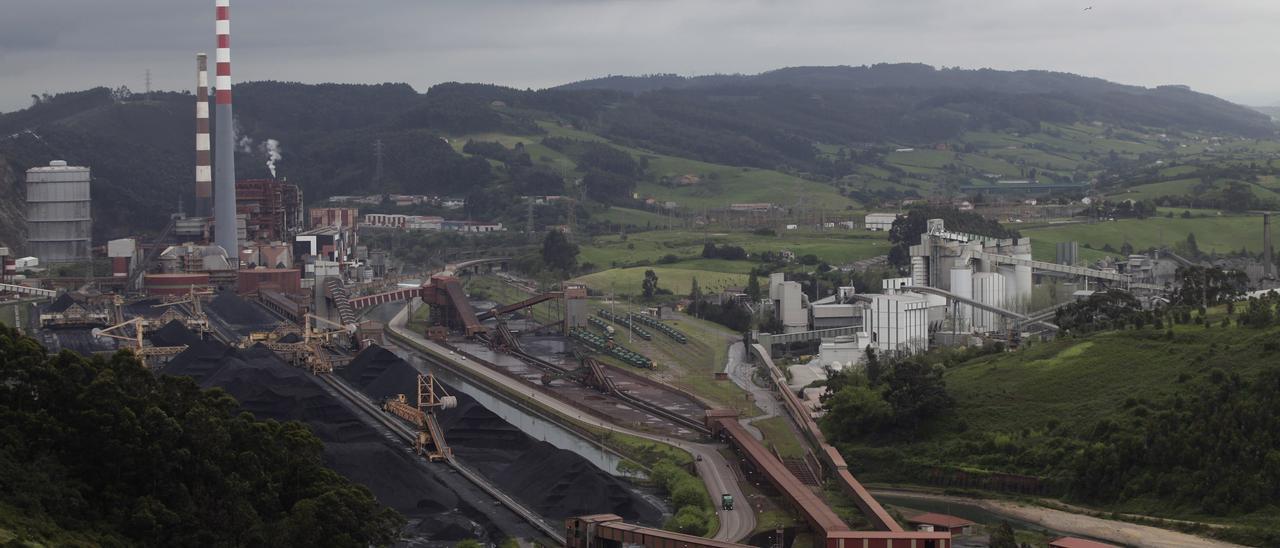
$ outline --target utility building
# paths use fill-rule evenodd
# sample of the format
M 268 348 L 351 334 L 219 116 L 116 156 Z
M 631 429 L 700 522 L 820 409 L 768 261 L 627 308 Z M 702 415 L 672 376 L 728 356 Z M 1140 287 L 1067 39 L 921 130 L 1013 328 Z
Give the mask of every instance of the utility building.
M 28 245 L 32 255 L 47 263 L 60 263 L 86 261 L 91 258 L 91 240 L 92 228 L 90 187 L 91 183 L 90 169 L 86 167 L 70 166 L 63 160 L 54 160 L 46 167 L 31 168 L 26 174 Z

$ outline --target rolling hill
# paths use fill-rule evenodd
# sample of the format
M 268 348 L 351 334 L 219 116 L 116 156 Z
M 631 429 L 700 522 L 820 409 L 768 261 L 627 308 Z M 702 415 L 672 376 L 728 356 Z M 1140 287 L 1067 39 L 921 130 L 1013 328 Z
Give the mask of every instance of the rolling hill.
M 1106 168 L 1106 161 L 1135 161 L 1160 146 L 1148 137 L 1158 131 L 1219 134 L 1234 138 L 1271 136 L 1273 129 L 1267 115 L 1177 86 L 1149 89 L 1067 74 L 1033 71 L 935 69 L 924 65 L 877 65 L 869 67 L 793 67 L 752 76 L 606 78 L 535 91 L 476 84 L 441 83 L 421 94 L 405 84 L 354 85 L 253 82 L 237 85 L 238 177 L 267 177 L 263 141 L 280 142 L 279 174 L 301 185 L 309 204 L 334 194 L 411 193 L 469 196 L 471 205 L 463 214 L 473 218 L 524 219 L 521 193 L 573 193 L 575 180 L 588 198 L 634 209 L 646 197 L 694 208 L 721 207 L 733 201 L 769 201 L 842 210 L 880 199 L 957 191 L 985 174 L 1024 178 L 1031 170 L 1058 181 L 1079 182 Z M 1 211 L 20 212 L 21 172 L 56 158 L 93 167 L 96 238 L 157 231 L 180 202 L 191 204 L 193 112 L 190 93 L 152 93 L 149 98 L 100 88 L 42 98 L 28 109 L 0 115 Z M 631 156 L 638 168 L 601 176 L 602 167 L 543 145 L 550 138 L 596 143 Z M 461 150 L 470 139 L 528 146 L 498 159 Z M 941 144 L 964 149 L 933 156 L 893 157 L 894 148 Z M 22 226 L 0 222 L 0 240 L 21 247 Z M 695 174 L 705 183 L 695 187 L 673 186 L 671 179 Z M 381 142 L 384 169 L 379 179 L 373 148 Z M 773 190 L 782 189 L 788 200 L 769 200 Z

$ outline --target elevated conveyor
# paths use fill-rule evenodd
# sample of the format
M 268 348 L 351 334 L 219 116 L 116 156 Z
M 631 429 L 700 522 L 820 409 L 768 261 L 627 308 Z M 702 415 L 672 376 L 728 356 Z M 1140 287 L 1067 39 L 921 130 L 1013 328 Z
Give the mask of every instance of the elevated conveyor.
M 557 292 L 551 292 L 538 295 L 510 305 L 500 306 L 478 314 L 477 318 L 482 321 L 519 310 L 537 305 L 544 302 L 563 297 L 563 293 Z
M 1118 282 L 1124 284 L 1128 289 L 1164 290 L 1162 285 L 1143 283 L 1133 281 L 1131 276 L 1122 273 L 1099 270 L 1021 258 L 980 251 L 968 251 L 968 255 L 972 258 L 996 264 L 1000 264 L 1029 267 L 1035 270 L 1055 272 L 1071 275 Z

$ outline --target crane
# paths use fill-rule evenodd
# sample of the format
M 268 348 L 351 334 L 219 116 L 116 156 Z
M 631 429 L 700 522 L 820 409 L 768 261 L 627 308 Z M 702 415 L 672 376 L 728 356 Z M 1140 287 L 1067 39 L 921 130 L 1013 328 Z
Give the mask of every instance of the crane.
M 434 462 L 452 458 L 452 452 L 445 440 L 442 429 L 439 425 L 435 415 L 436 411 L 457 407 L 457 397 L 448 394 L 440 384 L 436 382 L 433 375 L 424 376 L 420 374 L 417 378 L 417 405 L 410 405 L 405 394 L 397 394 L 395 398 L 390 399 L 382 406 L 385 410 L 417 426 L 418 433 L 414 446 L 416 453 L 427 456 L 428 460 Z
M 171 357 L 184 351 L 189 347 L 185 345 L 162 347 L 146 346 L 143 337 L 146 320 L 140 317 L 136 317 L 106 328 L 94 328 L 91 333 L 96 338 L 102 339 L 106 338 L 119 340 L 131 343 L 134 354 L 140 359 L 144 367 L 150 368 L 152 364 L 150 358 Z

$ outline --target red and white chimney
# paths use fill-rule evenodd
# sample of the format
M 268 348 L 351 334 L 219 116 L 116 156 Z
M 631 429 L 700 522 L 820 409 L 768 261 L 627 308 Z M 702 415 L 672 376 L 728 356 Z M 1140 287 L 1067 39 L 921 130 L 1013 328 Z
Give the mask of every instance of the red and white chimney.
M 197 58 L 196 121 L 196 155 L 195 194 L 196 202 L 195 217 L 209 217 L 212 212 L 213 186 L 210 145 L 210 135 L 207 58 L 206 53 L 198 53 Z

